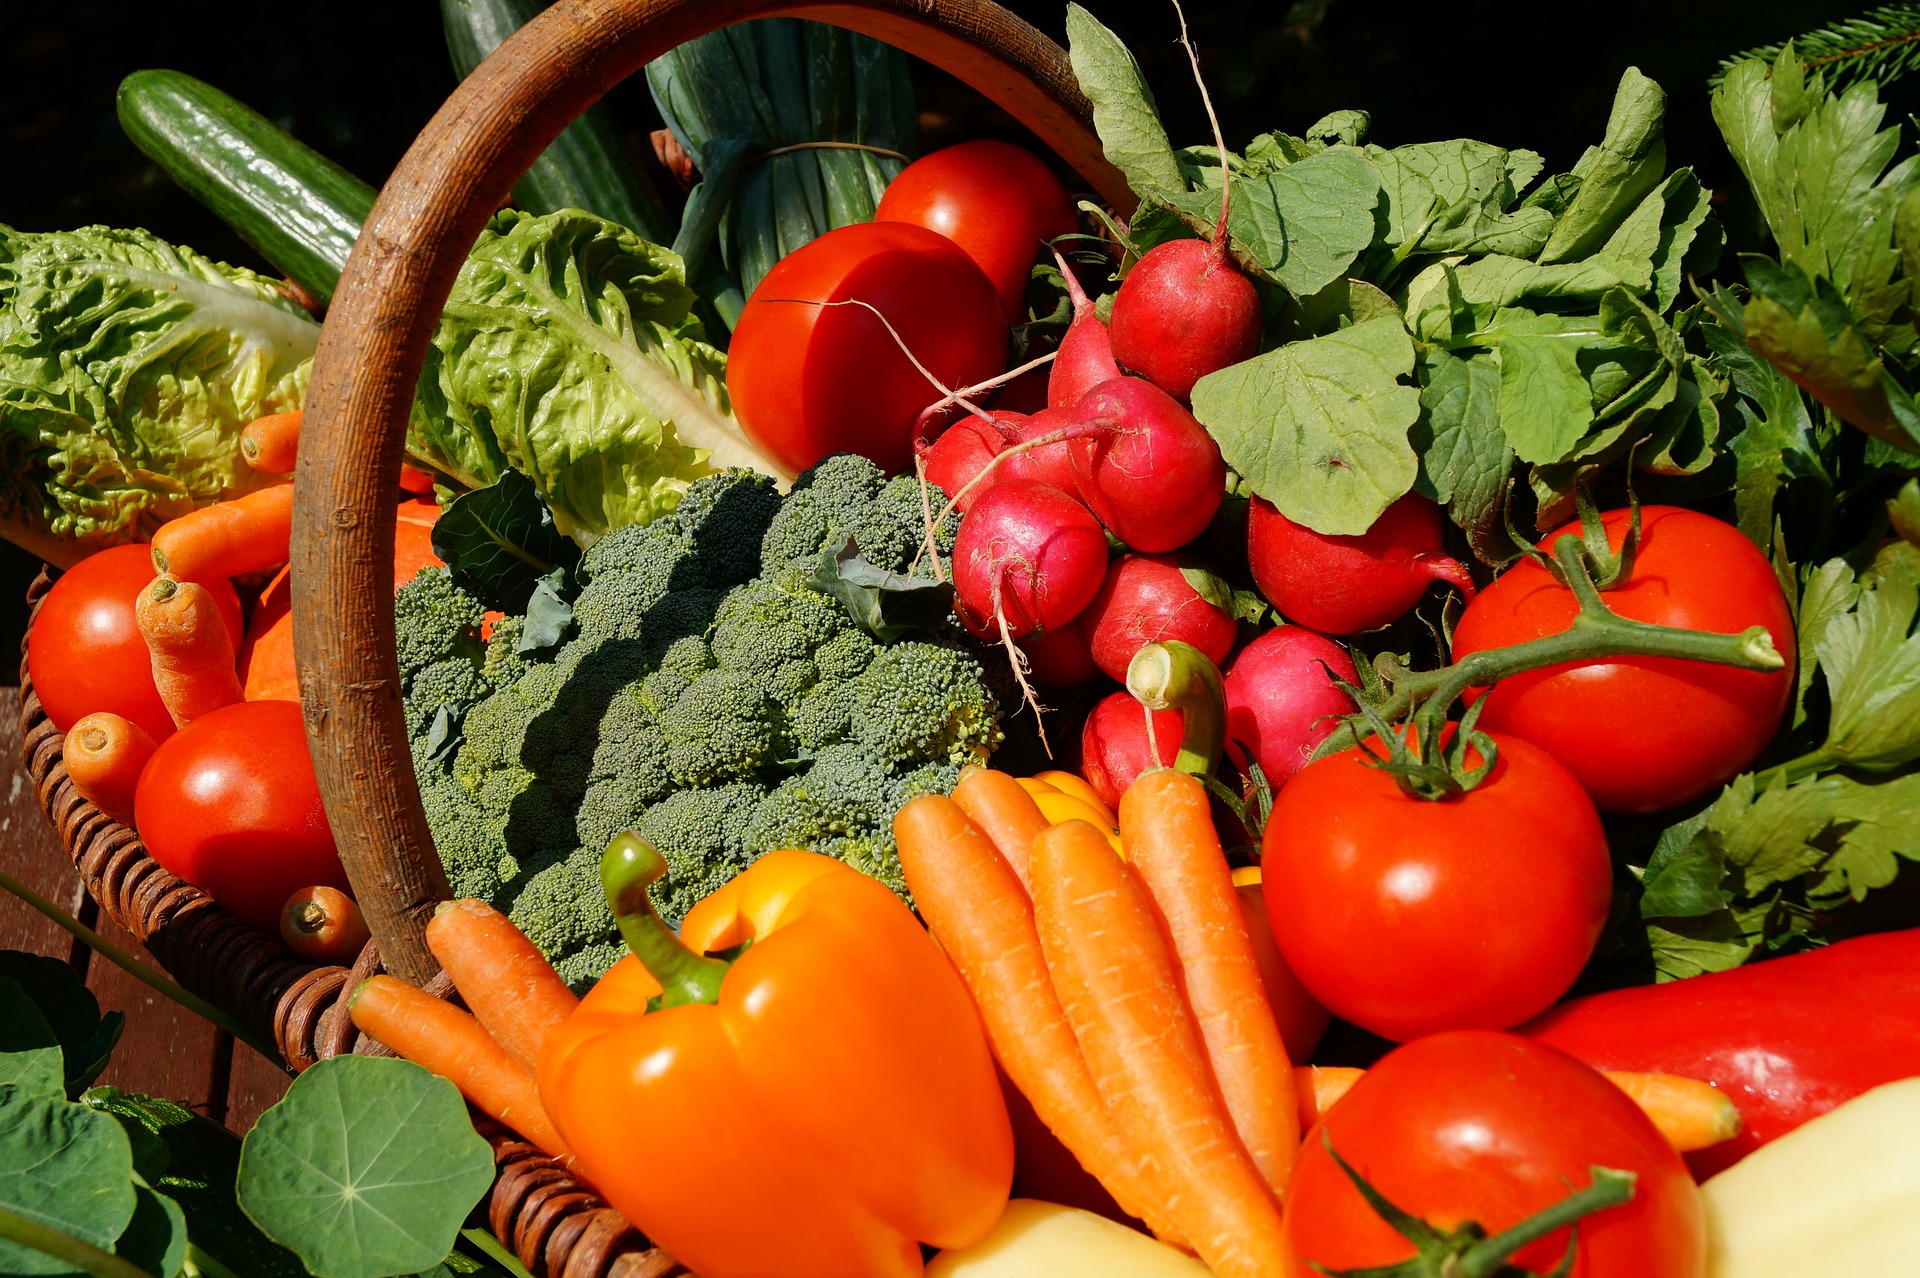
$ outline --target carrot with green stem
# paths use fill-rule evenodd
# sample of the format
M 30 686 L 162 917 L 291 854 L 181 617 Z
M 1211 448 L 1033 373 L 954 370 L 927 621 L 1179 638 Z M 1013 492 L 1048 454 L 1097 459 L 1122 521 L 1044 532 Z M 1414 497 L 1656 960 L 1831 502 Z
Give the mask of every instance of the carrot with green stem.
M 75 722 L 64 738 L 61 754 L 70 779 L 81 796 L 117 821 L 132 825 L 135 793 L 140 774 L 157 747 L 147 730 L 112 712 L 94 712 Z
M 1207 791 L 1196 778 L 1167 768 L 1144 772 L 1123 795 L 1119 813 L 1122 845 L 1145 885 L 1177 959 L 1179 981 L 1195 1019 L 1210 1068 L 1234 1128 L 1254 1164 L 1275 1196 L 1283 1195 L 1300 1139 L 1289 1061 L 1269 1003 L 1223 849 L 1214 828 Z
M 1031 849 L 1034 916 L 1047 967 L 1098 1090 L 1129 1143 L 1144 1156 L 1166 1212 L 1206 1265 L 1222 1278 L 1253 1278 L 1285 1272 L 1286 1253 L 1277 1201 L 1241 1146 L 1215 1088 L 1200 1040 L 1147 891 L 1130 865 L 1115 857 L 1102 832 L 1076 819 L 1051 827 L 1036 839 Z
M 160 576 L 141 592 L 135 603 L 135 621 L 148 646 L 155 688 L 178 728 L 209 712 L 244 700 L 244 691 L 237 674 L 232 637 L 211 592 L 197 583 Z
M 893 819 L 905 879 L 930 930 L 953 962 L 976 1005 L 999 1064 L 1045 1124 L 1128 1213 L 1146 1222 L 1161 1237 L 1174 1242 L 1180 1235 L 1161 1206 L 1159 1190 L 1144 1177 L 1137 1153 L 1128 1146 L 1097 1090 L 1049 977 L 1026 892 L 1006 861 L 955 801 L 941 796 L 921 796 L 902 807 Z
M 356 1027 L 405 1058 L 454 1083 L 463 1096 L 477 1108 L 507 1126 L 550 1155 L 571 1160 L 572 1151 L 553 1126 L 541 1102 L 533 1074 L 518 1064 L 472 1015 L 395 977 L 380 974 L 361 982 L 349 998 L 348 1012 Z
M 546 958 L 506 916 L 482 900 L 464 899 L 441 903 L 424 930 L 427 944 L 486 1031 L 527 1071 L 536 1070 L 539 1053 L 549 1033 L 570 1015 L 580 1002 Z
M 978 768 L 965 771 L 953 792 L 953 799 L 967 816 L 988 838 L 1018 878 L 1023 889 L 1028 888 L 1028 859 L 1031 842 L 1050 823 L 1030 793 L 1008 774 L 991 769 Z
M 296 466 L 299 434 L 303 415 L 299 409 L 258 418 L 250 423 L 242 433 L 240 449 L 243 460 L 254 471 L 271 474 L 290 474 Z
M 200 581 L 247 574 L 283 563 L 289 559 L 293 502 L 292 483 L 276 484 L 238 498 L 205 506 L 164 525 L 153 536 L 151 548 L 156 571 L 179 579 Z

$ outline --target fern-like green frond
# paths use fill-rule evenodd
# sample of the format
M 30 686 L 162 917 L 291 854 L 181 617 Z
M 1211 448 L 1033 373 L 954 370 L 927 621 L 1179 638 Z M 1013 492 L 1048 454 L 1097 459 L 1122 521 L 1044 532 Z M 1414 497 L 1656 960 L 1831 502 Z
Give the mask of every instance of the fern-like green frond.
M 1861 80 L 1873 80 L 1885 86 L 1920 67 L 1920 0 L 1882 5 L 1863 14 L 1799 36 L 1791 41 L 1809 73 L 1822 73 L 1830 89 L 1836 91 Z M 1755 47 L 1722 61 L 1708 83 L 1716 88 L 1735 64 L 1755 57 L 1773 63 L 1787 42 Z

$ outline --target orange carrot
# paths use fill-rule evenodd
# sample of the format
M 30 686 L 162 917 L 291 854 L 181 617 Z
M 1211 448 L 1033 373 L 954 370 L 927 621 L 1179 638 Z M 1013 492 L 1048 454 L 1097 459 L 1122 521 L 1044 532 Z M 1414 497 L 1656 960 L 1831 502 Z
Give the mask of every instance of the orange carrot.
M 1684 1153 L 1705 1148 L 1738 1135 L 1742 1127 L 1741 1113 L 1726 1094 L 1702 1080 L 1669 1074 L 1616 1071 L 1603 1071 L 1608 1078 L 1636 1101 L 1677 1151 Z
M 211 593 L 198 583 L 161 576 L 141 592 L 135 603 L 135 620 L 148 646 L 156 689 L 178 728 L 213 710 L 241 701 L 245 695 L 236 670 L 232 637 Z
M 163 525 L 152 537 L 153 560 L 157 571 L 186 581 L 238 576 L 284 563 L 289 559 L 293 498 L 292 484 L 277 484 L 232 500 L 208 505 Z
M 295 410 L 261 417 L 250 423 L 242 433 L 240 449 L 243 460 L 255 471 L 272 474 L 290 474 L 295 468 L 302 412 Z
M 1366 1073 L 1363 1069 L 1347 1067 L 1302 1066 L 1294 1068 L 1293 1077 L 1298 1108 L 1300 1131 L 1307 1132 Z
M 1283 1194 L 1301 1138 L 1286 1050 L 1266 996 L 1256 957 L 1224 853 L 1213 824 L 1207 790 L 1196 778 L 1170 768 L 1144 772 L 1123 794 L 1119 812 L 1122 845 L 1149 892 L 1177 960 L 1180 983 L 1199 1030 L 1211 1071 L 1235 1130 L 1252 1161 L 1276 1196 Z
M 328 886 L 314 886 L 297 890 L 289 898 L 282 910 L 279 922 L 280 935 L 289 948 L 310 962 L 343 966 L 352 965 L 371 936 L 363 914 L 353 899 L 338 889 Z
M 1703 1149 L 1739 1134 L 1742 1124 L 1740 1113 L 1729 1097 L 1705 1081 L 1672 1074 L 1602 1071 L 1608 1079 L 1634 1099 L 1678 1153 Z M 1365 1073 L 1360 1069 L 1304 1066 L 1293 1071 L 1303 1130 L 1319 1120 Z
M 62 754 L 68 774 L 79 794 L 115 820 L 131 825 L 133 819 L 135 790 L 141 772 L 157 747 L 155 741 L 143 728 L 112 712 L 95 712 L 75 722 L 63 741 Z
M 1030 885 L 1028 874 L 1028 849 L 1033 839 L 1050 824 L 1032 796 L 1012 777 L 1005 773 L 983 768 L 969 771 L 953 790 L 953 799 L 973 824 L 984 832 L 1025 887 Z
M 1130 1144 L 1146 1158 L 1165 1210 L 1209 1269 L 1225 1278 L 1285 1273 L 1285 1250 L 1278 1204 L 1236 1138 L 1208 1071 L 1203 1050 L 1149 896 L 1132 867 L 1115 857 L 1100 830 L 1083 821 L 1069 821 L 1043 831 L 1031 847 L 1034 915 L 1049 972 L 1102 1098 Z
M 441 903 L 424 931 L 429 948 L 455 983 L 465 1002 L 493 1038 L 526 1070 L 535 1071 L 539 1052 L 549 1033 L 570 1015 L 579 1001 L 538 948 L 503 914 L 482 900 L 465 899 Z
M 928 927 L 954 963 L 976 1004 L 1001 1067 L 1047 1126 L 1128 1213 L 1148 1223 L 1155 1233 L 1170 1240 L 1178 1236 L 1099 1095 L 1048 976 L 1029 900 L 1007 862 L 953 799 L 925 795 L 904 805 L 895 816 L 894 829 L 905 877 Z
M 551 1156 L 570 1159 L 573 1153 L 553 1126 L 539 1098 L 533 1074 L 516 1063 L 472 1015 L 395 977 L 379 974 L 360 983 L 349 998 L 348 1012 L 358 1028 L 403 1057 L 452 1082 L 472 1105 L 511 1128 Z

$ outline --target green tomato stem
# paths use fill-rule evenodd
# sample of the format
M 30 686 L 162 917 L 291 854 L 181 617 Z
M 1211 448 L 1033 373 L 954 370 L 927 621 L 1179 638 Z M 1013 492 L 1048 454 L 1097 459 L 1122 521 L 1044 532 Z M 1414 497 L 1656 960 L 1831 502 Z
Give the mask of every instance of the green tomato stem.
M 0 1238 L 60 1260 L 95 1278 L 153 1278 L 146 1271 L 118 1256 L 31 1219 L 0 1207 Z
M 1224 691 L 1220 673 L 1208 657 L 1188 643 L 1174 640 L 1146 644 L 1135 653 L 1128 666 L 1126 684 L 1129 692 L 1149 710 L 1177 710 L 1183 713 L 1183 735 L 1174 768 L 1201 778 L 1210 777 L 1219 763 L 1224 741 L 1225 723 Z
M 187 990 L 110 942 L 81 923 L 65 910 L 32 890 L 8 874 L 0 871 L 0 888 L 24 902 L 94 951 L 157 992 L 206 1020 L 283 1068 L 285 1064 L 277 1048 L 229 1013 Z
M 661 1009 L 717 1001 L 729 962 L 699 954 L 685 944 L 660 918 L 646 890 L 666 874 L 666 863 L 657 849 L 631 830 L 612 839 L 599 867 L 603 887 L 626 945 L 662 987 Z
M 1521 1248 L 1593 1214 L 1626 1203 L 1633 1197 L 1636 1174 L 1595 1166 L 1590 1169 L 1592 1179 L 1589 1185 L 1502 1232 L 1487 1238 L 1462 1252 L 1455 1263 L 1459 1278 L 1494 1278 L 1507 1266 L 1509 1257 Z

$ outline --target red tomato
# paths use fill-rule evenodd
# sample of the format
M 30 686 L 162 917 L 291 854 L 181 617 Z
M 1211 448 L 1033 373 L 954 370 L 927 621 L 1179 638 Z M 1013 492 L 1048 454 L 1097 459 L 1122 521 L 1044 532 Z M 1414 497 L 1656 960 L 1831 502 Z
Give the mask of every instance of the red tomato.
M 1291 1257 L 1290 1278 L 1392 1264 L 1413 1257 L 1416 1248 L 1375 1213 L 1326 1151 L 1322 1131 L 1342 1157 L 1392 1204 L 1445 1230 L 1471 1219 L 1495 1235 L 1591 1184 L 1594 1165 L 1636 1174 L 1632 1200 L 1581 1219 L 1571 1278 L 1697 1278 L 1705 1272 L 1706 1240 L 1701 1197 L 1682 1160 L 1635 1102 L 1606 1078 L 1568 1055 L 1507 1034 L 1470 1031 L 1431 1036 L 1393 1051 L 1364 1075 L 1305 1140 L 1286 1197 L 1285 1226 Z M 1569 1243 L 1563 1228 L 1513 1254 L 1512 1263 L 1540 1273 L 1551 1272 Z
M 1016 144 L 980 139 L 935 151 L 908 165 L 887 187 L 877 207 L 876 220 L 912 223 L 940 233 L 961 246 L 994 285 L 1009 324 L 1021 321 L 1031 268 L 1044 251 L 1045 242 L 1078 229 L 1077 208 L 1062 184 L 1041 160 Z
M 1601 810 L 1626 813 L 1656 812 L 1709 794 L 1750 764 L 1772 738 L 1794 688 L 1795 627 L 1770 561 L 1735 527 L 1703 514 L 1673 507 L 1641 507 L 1642 537 L 1629 576 L 1601 596 L 1619 614 L 1638 621 L 1717 633 L 1738 633 L 1753 625 L 1765 625 L 1786 663 L 1784 670 L 1759 672 L 1673 658 L 1629 657 L 1553 667 L 1503 680 L 1488 694 L 1479 724 L 1524 738 L 1549 752 L 1576 775 Z M 1575 596 L 1532 561 L 1523 561 L 1494 582 L 1466 608 L 1454 632 L 1453 658 L 1563 632 L 1579 610 Z M 1611 546 L 1619 548 L 1631 513 L 1616 509 L 1602 516 Z M 1570 523 L 1539 543 L 1545 551 L 1563 534 L 1580 532 Z
M 1289 966 L 1310 993 L 1336 1015 L 1396 1042 L 1450 1029 L 1505 1029 L 1539 1013 L 1566 991 L 1588 960 L 1608 915 L 1612 879 L 1606 840 L 1596 811 L 1573 776 L 1538 747 L 1493 733 L 1499 756 L 1489 777 L 1464 795 L 1443 802 L 1410 798 L 1357 747 L 1307 764 L 1276 796 L 1261 851 L 1264 894 L 1276 941 Z
M 965 253 L 939 234 L 902 222 L 878 222 L 845 226 L 824 234 L 782 259 L 759 283 L 743 310 L 729 347 L 727 384 L 735 414 L 749 436 L 783 465 L 797 472 L 836 452 L 859 453 L 893 474 L 910 468 L 912 430 L 919 412 L 941 397 L 873 312 L 856 305 L 811 305 L 859 300 L 879 310 L 907 348 L 943 386 L 956 389 L 990 378 L 1004 366 L 1008 331 L 992 286 Z
M 197 719 L 162 744 L 142 774 L 135 800 L 136 826 L 150 854 L 168 871 L 200 888 L 230 912 L 270 932 L 275 930 L 280 909 L 295 890 L 313 885 L 349 889 L 321 802 L 298 702 L 259 699 L 226 706 Z
M 64 573 L 53 585 L 34 620 L 28 644 L 28 670 L 34 688 L 54 725 L 63 732 L 89 713 L 111 711 L 141 726 L 159 743 L 174 733 L 175 727 L 154 686 L 149 651 L 134 619 L 135 598 L 156 576 L 148 545 L 130 544 L 94 553 Z M 236 651 L 242 640 L 239 599 L 229 581 L 204 582 L 225 620 Z

